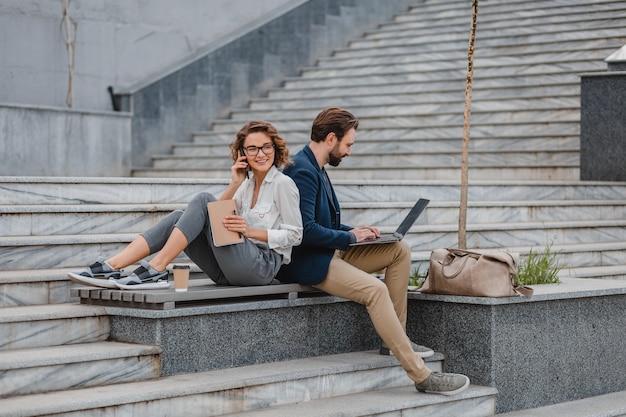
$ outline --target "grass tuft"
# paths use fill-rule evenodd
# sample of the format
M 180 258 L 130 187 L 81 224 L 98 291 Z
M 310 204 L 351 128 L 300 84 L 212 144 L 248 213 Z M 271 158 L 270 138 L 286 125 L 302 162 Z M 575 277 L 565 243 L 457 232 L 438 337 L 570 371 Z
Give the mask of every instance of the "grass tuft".
M 426 278 L 428 270 L 424 272 L 420 271 L 423 265 L 419 264 L 416 269 L 414 267 L 410 277 L 409 278 L 409 286 L 414 286 L 418 287 L 422 285 Z
M 557 260 L 558 253 L 552 251 L 552 242 L 550 242 L 543 251 L 536 251 L 531 248 L 527 257 L 523 259 L 518 270 L 517 281 L 521 284 L 526 285 L 559 283 L 558 274 L 563 267 Z

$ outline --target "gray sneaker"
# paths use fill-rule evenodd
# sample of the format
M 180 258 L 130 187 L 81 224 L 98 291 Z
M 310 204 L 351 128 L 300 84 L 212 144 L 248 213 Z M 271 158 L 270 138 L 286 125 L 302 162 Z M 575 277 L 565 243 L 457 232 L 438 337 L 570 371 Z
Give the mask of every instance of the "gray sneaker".
M 169 288 L 169 284 L 168 280 L 169 272 L 167 269 L 163 271 L 155 271 L 146 260 L 142 260 L 139 267 L 132 272 L 129 276 L 120 279 L 115 283 L 118 289 L 160 289 Z
M 73 271 L 68 274 L 68 277 L 73 281 L 82 284 L 105 288 L 116 288 L 116 281 L 120 279 L 121 271 L 113 268 L 106 262 L 104 257 L 101 256 L 96 259 L 95 263 L 84 269 L 79 271 Z
M 420 357 L 425 358 L 430 357 L 434 355 L 434 351 L 430 348 L 420 345 L 414 344 L 416 343 L 410 342 L 414 352 L 416 352 Z M 386 344 L 382 341 L 379 353 L 382 355 L 393 355 L 393 353 Z
M 419 384 L 415 382 L 415 387 L 419 392 L 433 393 L 445 395 L 455 395 L 465 390 L 469 386 L 470 382 L 467 376 L 460 374 L 432 372 L 428 378 Z

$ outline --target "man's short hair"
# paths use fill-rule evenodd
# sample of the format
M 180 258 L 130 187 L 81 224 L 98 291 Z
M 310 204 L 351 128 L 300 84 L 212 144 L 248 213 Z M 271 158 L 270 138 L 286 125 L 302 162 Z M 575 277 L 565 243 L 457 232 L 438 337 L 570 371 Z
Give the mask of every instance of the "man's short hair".
M 335 134 L 340 142 L 346 132 L 353 128 L 356 130 L 358 128 L 359 122 L 357 118 L 350 112 L 340 107 L 331 107 L 325 109 L 319 113 L 313 122 L 311 132 L 311 141 L 318 142 L 324 141 L 329 133 L 335 133 Z

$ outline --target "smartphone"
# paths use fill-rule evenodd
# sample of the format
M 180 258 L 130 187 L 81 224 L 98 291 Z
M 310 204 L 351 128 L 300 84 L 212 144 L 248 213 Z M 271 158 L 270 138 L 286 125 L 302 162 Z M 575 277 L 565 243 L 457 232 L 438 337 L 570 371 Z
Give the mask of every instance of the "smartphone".
M 241 154 L 241 156 L 245 156 L 245 154 L 243 146 L 240 146 L 239 150 Z M 249 178 L 249 173 L 248 168 L 245 169 L 246 177 L 247 178 Z M 247 164 L 247 157 L 245 160 Z

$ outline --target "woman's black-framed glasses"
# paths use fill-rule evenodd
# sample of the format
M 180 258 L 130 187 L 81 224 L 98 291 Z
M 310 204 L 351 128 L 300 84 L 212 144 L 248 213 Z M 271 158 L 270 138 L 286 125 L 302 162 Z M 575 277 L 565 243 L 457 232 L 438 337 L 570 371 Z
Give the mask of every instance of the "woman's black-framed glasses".
M 273 154 L 275 149 L 275 145 L 272 143 L 267 143 L 262 146 L 263 147 L 252 146 L 244 147 L 244 149 L 247 155 L 252 157 L 257 156 L 259 150 L 262 150 L 265 155 L 269 155 Z

